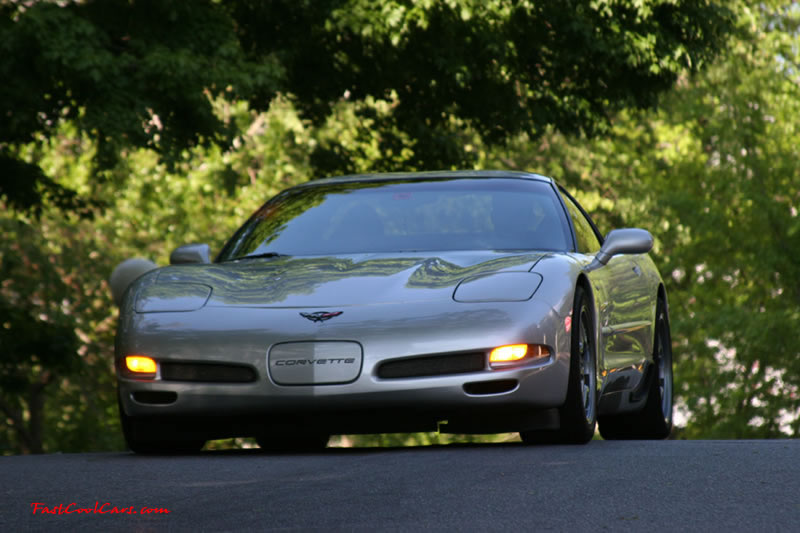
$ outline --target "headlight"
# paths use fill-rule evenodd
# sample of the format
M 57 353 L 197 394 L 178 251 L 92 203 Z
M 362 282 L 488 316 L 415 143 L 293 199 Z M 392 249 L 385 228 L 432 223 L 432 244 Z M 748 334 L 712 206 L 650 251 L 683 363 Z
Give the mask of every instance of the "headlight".
M 171 282 L 169 283 L 149 285 L 141 289 L 136 296 L 135 311 L 139 313 L 162 312 L 186 312 L 200 309 L 207 303 L 213 289 L 205 284 Z
M 524 272 L 499 272 L 474 276 L 463 280 L 456 288 L 453 295 L 453 299 L 458 302 L 471 303 L 483 302 L 522 301 L 529 300 L 534 294 L 542 282 L 542 276 L 536 273 Z

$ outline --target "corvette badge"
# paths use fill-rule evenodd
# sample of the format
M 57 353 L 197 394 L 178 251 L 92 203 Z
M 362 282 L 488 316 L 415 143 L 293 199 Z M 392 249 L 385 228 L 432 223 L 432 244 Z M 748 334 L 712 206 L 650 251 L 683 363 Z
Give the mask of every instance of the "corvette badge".
M 298 313 L 303 317 L 314 322 L 322 322 L 338 316 L 342 314 L 342 311 L 330 312 L 319 311 L 314 313 Z

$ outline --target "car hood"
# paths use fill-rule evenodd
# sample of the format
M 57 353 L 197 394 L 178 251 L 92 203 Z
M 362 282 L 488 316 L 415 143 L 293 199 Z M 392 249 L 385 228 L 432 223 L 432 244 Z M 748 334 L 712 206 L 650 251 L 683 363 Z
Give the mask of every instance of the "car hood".
M 287 307 L 335 307 L 374 304 L 407 303 L 451 299 L 458 284 L 466 279 L 497 272 L 528 272 L 546 253 L 452 252 L 433 255 L 416 253 L 403 255 L 371 254 L 323 257 L 283 257 L 201 265 L 185 265 L 164 267 L 154 272 L 149 282 L 144 281 L 139 300 L 150 300 L 158 311 L 159 302 L 175 298 L 184 299 L 188 296 L 205 300 L 198 306 Z

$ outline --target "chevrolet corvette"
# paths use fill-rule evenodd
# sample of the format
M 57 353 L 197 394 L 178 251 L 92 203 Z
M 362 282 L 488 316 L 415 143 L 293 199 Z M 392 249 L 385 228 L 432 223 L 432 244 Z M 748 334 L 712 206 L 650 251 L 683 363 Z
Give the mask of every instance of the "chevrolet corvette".
M 208 439 L 253 436 L 263 449 L 278 451 L 322 449 L 334 434 L 434 431 L 457 433 L 519 432 L 523 443 L 587 443 L 598 429 L 604 439 L 663 439 L 672 428 L 672 355 L 665 285 L 649 255 L 654 239 L 645 229 L 615 229 L 603 237 L 586 212 L 570 194 L 550 178 L 531 173 L 496 171 L 460 171 L 343 176 L 313 181 L 283 191 L 260 207 L 232 236 L 213 259 L 208 244 L 188 244 L 172 252 L 169 266 L 148 270 L 126 288 L 121 301 L 115 352 L 120 417 L 127 445 L 136 453 L 197 452 Z

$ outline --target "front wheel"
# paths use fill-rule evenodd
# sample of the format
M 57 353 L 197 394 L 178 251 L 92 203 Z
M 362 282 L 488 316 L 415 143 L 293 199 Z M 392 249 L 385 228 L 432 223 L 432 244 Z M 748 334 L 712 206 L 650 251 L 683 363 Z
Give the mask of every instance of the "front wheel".
M 584 444 L 592 439 L 595 431 L 597 415 L 597 373 L 593 315 L 588 297 L 583 287 L 576 287 L 572 316 L 570 369 L 566 402 L 559 410 L 560 426 L 559 430 L 536 430 L 519 432 L 524 443 L 543 443 Z
M 118 398 L 119 414 L 124 437 L 127 445 L 130 450 L 138 454 L 151 454 L 166 455 L 195 453 L 200 451 L 205 444 L 205 440 L 192 435 L 181 434 L 174 426 L 176 425 L 155 419 L 128 416 L 124 411 L 121 402 Z
M 663 300 L 659 298 L 656 313 L 653 362 L 648 371 L 646 378 L 649 382 L 648 395 L 644 408 L 638 413 L 619 415 L 601 416 L 599 420 L 600 435 L 607 440 L 636 439 L 665 439 L 671 434 L 673 419 L 673 373 L 670 329 L 666 306 Z

